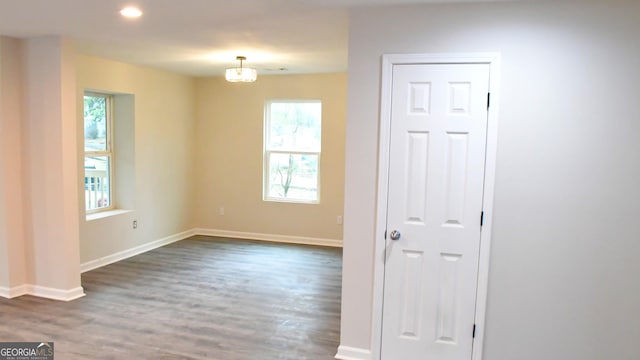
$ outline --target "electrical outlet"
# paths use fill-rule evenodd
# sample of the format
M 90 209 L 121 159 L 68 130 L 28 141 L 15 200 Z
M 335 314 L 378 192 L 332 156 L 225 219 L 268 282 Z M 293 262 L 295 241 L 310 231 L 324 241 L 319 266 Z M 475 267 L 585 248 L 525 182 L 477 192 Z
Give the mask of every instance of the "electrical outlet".
M 337 219 L 336 221 L 338 225 L 342 225 L 343 223 L 343 217 L 339 215 L 338 217 L 337 215 Z
M 138 224 L 137 220 L 133 220 L 133 229 L 137 229 Z
M 225 215 L 225 211 L 224 207 L 220 207 L 219 210 L 219 215 L 223 216 Z

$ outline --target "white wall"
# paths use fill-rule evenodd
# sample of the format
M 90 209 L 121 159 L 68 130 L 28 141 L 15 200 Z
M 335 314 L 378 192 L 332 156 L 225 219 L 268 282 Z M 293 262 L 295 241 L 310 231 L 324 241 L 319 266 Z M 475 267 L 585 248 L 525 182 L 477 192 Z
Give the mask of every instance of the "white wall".
M 28 162 L 22 164 L 27 168 L 24 186 L 28 189 L 23 203 L 27 214 L 25 220 L 27 239 L 31 244 L 33 275 L 33 284 L 37 287 L 36 292 L 67 299 L 83 295 L 80 285 L 80 273 L 77 186 L 76 182 L 78 170 L 76 163 L 75 72 L 74 51 L 70 40 L 54 36 L 29 39 L 24 42 L 25 70 L 25 101 L 24 116 L 26 140 L 23 149 Z
M 197 193 L 196 206 L 198 227 L 244 234 L 282 235 L 296 238 L 305 237 L 325 243 L 341 245 L 342 225 L 337 223 L 337 216 L 342 216 L 344 200 L 344 159 L 346 108 L 346 73 L 336 74 L 287 75 L 260 76 L 253 84 L 229 83 L 222 77 L 201 78 L 197 80 L 197 158 L 196 175 Z M 322 152 L 320 160 L 320 203 L 314 204 L 267 202 L 262 200 L 263 138 L 264 110 L 265 102 L 271 99 L 318 99 L 322 101 Z M 219 207 L 226 209 L 224 216 L 219 214 Z
M 53 36 L 20 40 L 0 37 L 0 296 L 11 297 L 30 294 L 68 301 L 83 295 L 80 274 L 81 264 L 142 246 L 180 234 L 194 227 L 193 201 L 195 113 L 195 80 L 188 77 L 112 61 L 76 55 L 70 40 Z M 90 221 L 85 221 L 82 166 L 83 162 L 82 97 L 84 89 L 100 90 L 131 95 L 116 96 L 116 100 L 130 110 L 125 124 L 117 129 L 120 163 L 116 170 L 128 179 L 120 186 L 123 205 L 131 212 Z M 132 230 L 132 219 L 138 219 L 138 230 Z
M 91 90 L 130 95 L 116 97 L 116 112 L 120 116 L 123 108 L 133 108 L 133 117 L 116 119 L 116 128 L 121 120 L 115 135 L 116 146 L 115 157 L 120 163 L 117 168 L 123 181 L 118 183 L 120 192 L 118 197 L 124 197 L 117 206 L 131 211 L 117 215 L 86 221 L 83 209 L 80 218 L 80 246 L 82 263 L 90 262 L 176 235 L 195 227 L 195 214 L 193 206 L 195 182 L 194 170 L 195 132 L 195 79 L 154 69 L 88 56 L 78 55 L 76 59 L 77 65 L 77 97 L 80 103 L 84 90 Z M 77 140 L 79 144 L 78 167 L 82 166 L 82 133 Z M 77 109 L 77 127 L 83 128 L 81 104 Z M 84 197 L 82 188 L 78 187 L 81 206 Z M 134 230 L 132 224 L 134 219 L 138 221 L 138 228 Z M 131 166 L 121 167 L 124 161 Z M 77 182 L 82 184 L 82 173 Z
M 500 108 L 496 190 L 484 360 L 581 359 L 635 359 L 640 357 L 636 343 L 640 335 L 640 281 L 636 280 L 640 270 L 640 223 L 637 219 L 640 214 L 640 89 L 637 84 L 640 79 L 640 2 L 560 2 L 535 3 L 500 3 L 416 6 L 353 10 L 350 17 L 349 64 L 343 294 L 341 345 L 370 350 L 374 212 L 375 204 L 380 68 L 380 55 L 387 53 L 502 52 L 502 99 Z
M 83 295 L 80 279 L 80 272 L 77 177 L 74 50 L 68 39 L 52 36 L 22 40 L 0 37 L 0 226 L 0 296 L 11 297 L 30 294 L 62 300 L 71 300 Z
M 7 289 L 23 284 L 27 281 L 26 250 L 25 245 L 22 197 L 24 188 L 23 184 L 22 117 L 23 86 L 22 45 L 19 40 L 0 36 L 0 287 Z

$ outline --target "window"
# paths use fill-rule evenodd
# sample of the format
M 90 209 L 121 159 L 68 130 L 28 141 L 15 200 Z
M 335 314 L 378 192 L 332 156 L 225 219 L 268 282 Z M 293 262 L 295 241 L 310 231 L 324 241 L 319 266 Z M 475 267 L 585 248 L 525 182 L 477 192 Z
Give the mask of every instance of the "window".
M 279 201 L 313 203 L 319 203 L 319 168 L 321 149 L 321 102 L 317 100 L 291 101 L 272 100 L 267 102 L 265 106 L 264 139 L 264 178 L 263 199 L 269 201 Z
M 95 212 L 113 208 L 112 200 L 113 192 L 112 182 L 113 154 L 111 134 L 112 120 L 112 95 L 92 93 L 85 93 L 84 100 L 84 179 L 85 207 L 87 212 Z

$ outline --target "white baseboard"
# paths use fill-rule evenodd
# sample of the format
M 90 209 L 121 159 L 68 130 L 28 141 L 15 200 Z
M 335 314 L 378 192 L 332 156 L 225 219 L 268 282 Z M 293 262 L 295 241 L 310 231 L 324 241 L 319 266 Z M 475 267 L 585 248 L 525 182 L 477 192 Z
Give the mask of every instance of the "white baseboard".
M 194 230 L 189 230 L 181 233 L 176 234 L 129 249 L 110 255 L 84 263 L 80 265 L 81 272 L 85 272 L 140 254 L 184 239 L 192 236 L 195 234 Z M 69 290 L 65 290 L 35 285 L 27 284 L 11 288 L 0 287 L 0 297 L 12 299 L 24 295 L 29 295 L 62 301 L 71 301 L 79 298 L 85 296 L 83 288 L 79 287 Z
M 176 234 L 157 240 L 135 247 L 122 251 L 100 258 L 83 263 L 80 267 L 82 273 L 102 267 L 128 258 L 141 254 L 160 247 L 182 240 L 195 235 L 194 230 L 190 230 Z
M 0 296 L 9 299 L 25 295 L 29 295 L 61 301 L 71 301 L 79 298 L 85 296 L 83 288 L 79 287 L 73 289 L 67 290 L 52 288 L 41 286 L 26 284 L 11 288 L 0 288 Z
M 56 300 L 63 301 L 71 301 L 86 296 L 82 287 L 78 287 L 74 289 L 68 290 L 64 290 L 51 288 L 40 286 L 34 285 L 29 294 L 34 296 Z
M 341 345 L 338 349 L 335 359 L 342 360 L 372 360 L 372 356 L 371 351 L 367 349 L 355 348 Z
M 336 247 L 342 247 L 342 240 L 317 238 L 296 236 L 258 233 L 242 232 L 223 230 L 197 228 L 194 231 L 196 235 L 233 238 L 264 241 L 284 243 L 303 244 L 310 245 Z
M 11 288 L 1 287 L 0 288 L 0 297 L 7 298 L 9 299 L 17 297 L 28 294 L 30 293 L 31 287 L 30 285 L 22 285 Z

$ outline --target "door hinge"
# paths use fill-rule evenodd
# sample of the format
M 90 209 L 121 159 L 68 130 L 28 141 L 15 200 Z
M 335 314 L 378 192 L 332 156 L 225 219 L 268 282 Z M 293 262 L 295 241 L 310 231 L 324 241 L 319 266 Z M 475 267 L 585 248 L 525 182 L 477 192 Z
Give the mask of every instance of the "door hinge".
M 484 211 L 481 212 L 480 221 L 480 226 L 482 227 L 484 223 Z
M 487 96 L 487 109 L 489 109 L 490 105 L 490 93 L 488 93 Z
M 384 234 L 384 238 L 386 241 L 387 237 L 387 230 L 385 230 Z
M 476 324 L 474 324 L 473 327 L 472 337 L 475 338 L 476 334 Z

